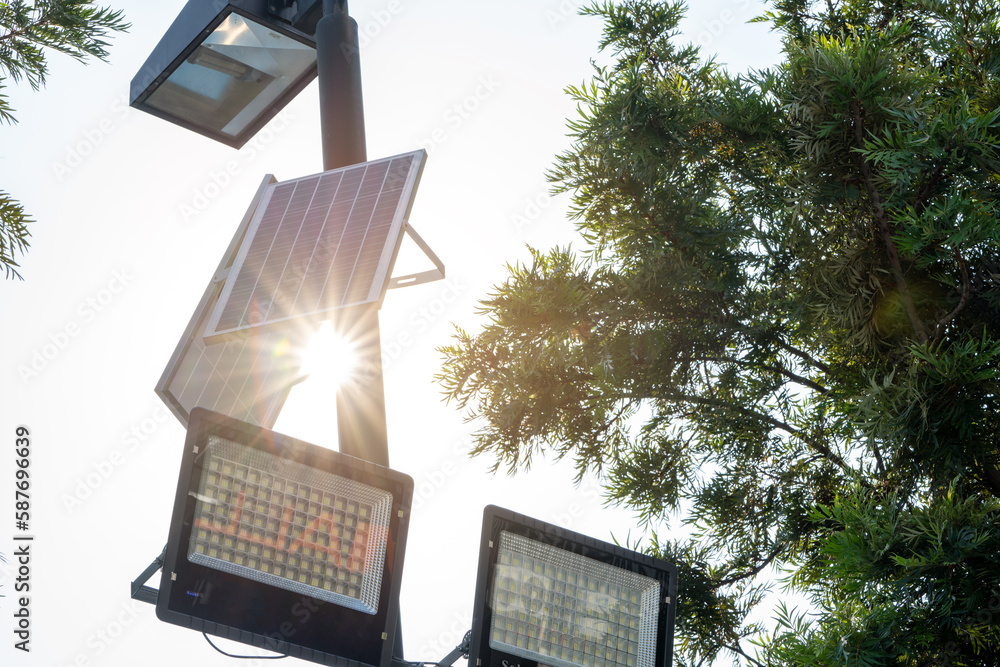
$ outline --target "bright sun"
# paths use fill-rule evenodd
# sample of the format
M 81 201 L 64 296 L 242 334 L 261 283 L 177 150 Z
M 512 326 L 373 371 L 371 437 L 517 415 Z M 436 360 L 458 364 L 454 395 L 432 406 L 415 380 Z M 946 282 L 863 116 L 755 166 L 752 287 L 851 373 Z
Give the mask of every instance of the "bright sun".
M 355 370 L 357 365 L 357 354 L 352 344 L 337 334 L 334 330 L 330 322 L 324 322 L 314 336 L 303 357 L 303 373 L 312 379 L 332 383 L 338 386 L 348 379 Z

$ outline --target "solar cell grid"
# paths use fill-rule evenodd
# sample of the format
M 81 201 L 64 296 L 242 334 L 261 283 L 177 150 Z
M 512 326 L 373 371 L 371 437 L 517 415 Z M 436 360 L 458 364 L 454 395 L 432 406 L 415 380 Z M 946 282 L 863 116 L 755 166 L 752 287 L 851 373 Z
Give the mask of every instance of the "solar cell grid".
M 297 240 L 302 223 L 313 197 L 319 178 L 310 178 L 298 182 L 285 209 L 284 216 L 279 223 L 259 273 L 250 303 L 254 310 L 245 310 L 242 321 L 247 324 L 256 324 L 267 319 L 273 308 L 277 317 L 282 317 L 282 303 L 278 288 L 289 262 L 289 258 Z
M 246 254 L 242 260 L 242 265 L 260 267 L 266 260 L 270 247 L 276 235 L 279 223 L 294 190 L 294 185 L 284 185 L 280 184 L 273 188 L 271 199 L 263 210 L 261 221 L 254 232 L 253 243 L 244 244 Z M 237 271 L 234 265 L 235 281 L 231 272 L 227 284 L 231 292 L 223 297 L 226 307 L 222 315 L 225 328 L 232 328 L 246 315 L 252 301 L 251 296 L 256 286 L 258 274 L 250 271 Z
M 354 268 L 372 223 L 375 204 L 379 197 L 387 168 L 386 162 L 366 167 L 357 194 L 353 202 L 338 245 L 335 251 L 326 282 L 321 290 L 318 302 L 313 306 L 308 303 L 304 303 L 305 308 L 321 309 L 325 303 L 335 306 L 340 306 L 351 302 L 344 298 L 354 276 Z M 383 251 L 385 237 L 378 238 L 374 233 L 369 239 L 372 244 L 379 244 L 378 252 Z M 334 240 L 325 237 L 319 242 L 328 244 Z M 370 283 L 366 288 L 370 290 Z
M 403 186 L 409 167 L 409 160 L 397 160 L 387 165 L 386 174 L 382 184 L 379 197 L 374 201 L 370 224 L 367 227 L 366 239 L 374 239 L 373 241 L 364 243 L 358 253 L 350 288 L 344 299 L 345 303 L 358 302 L 365 298 L 365 292 L 374 281 L 381 254 L 390 231 L 393 210 L 402 193 Z
M 181 422 L 187 425 L 191 410 L 197 407 L 207 408 L 259 426 L 269 427 L 273 425 L 292 386 L 301 379 L 301 354 L 314 330 L 310 328 L 292 327 L 277 332 L 263 332 L 260 336 L 238 335 L 207 346 L 203 334 L 222 291 L 222 285 L 213 279 L 207 287 L 156 387 L 156 392 Z M 251 220 L 266 189 L 273 179 L 266 177 L 219 265 L 217 273 L 232 266 Z
M 260 210 L 251 225 L 245 244 L 223 289 L 222 297 L 205 334 L 210 338 L 279 323 L 298 317 L 323 320 L 334 309 L 378 301 L 384 292 L 425 154 L 418 151 L 274 185 L 265 196 Z

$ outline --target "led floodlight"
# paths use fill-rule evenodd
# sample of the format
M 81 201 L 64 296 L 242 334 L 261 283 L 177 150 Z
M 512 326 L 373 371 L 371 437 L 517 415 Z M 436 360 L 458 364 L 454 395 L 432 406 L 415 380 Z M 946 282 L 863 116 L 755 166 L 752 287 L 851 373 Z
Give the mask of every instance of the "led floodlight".
M 677 580 L 676 567 L 661 560 L 606 543 L 490 505 L 485 512 L 475 599 L 469 667 L 539 667 L 669 667 L 672 660 L 672 642 Z
M 189 0 L 131 83 L 130 105 L 236 148 L 240 148 L 317 75 L 315 40 L 311 33 L 304 32 L 271 11 L 267 0 L 231 0 L 224 2 Z M 301 28 L 315 30 L 314 20 L 311 25 L 298 24 Z
M 193 409 L 190 420 L 157 602 L 157 616 L 165 621 L 327 665 L 389 667 L 397 622 L 399 585 L 413 484 L 409 476 L 200 408 Z

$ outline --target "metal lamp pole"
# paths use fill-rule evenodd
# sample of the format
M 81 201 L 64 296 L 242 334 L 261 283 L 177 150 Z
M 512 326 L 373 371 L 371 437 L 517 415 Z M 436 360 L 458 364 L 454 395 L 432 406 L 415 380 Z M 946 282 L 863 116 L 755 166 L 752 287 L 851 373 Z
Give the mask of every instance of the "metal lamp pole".
M 317 24 L 315 33 L 318 67 L 319 97 L 321 114 L 322 144 L 324 168 L 328 170 L 365 162 L 367 158 L 357 23 L 348 15 L 347 0 L 323 0 L 323 16 Z
M 323 161 L 324 170 L 331 170 L 367 161 L 358 29 L 356 21 L 349 16 L 347 0 L 323 0 L 323 16 L 317 23 L 315 35 L 317 58 Z M 354 345 L 361 372 L 338 388 L 336 397 L 339 449 L 343 453 L 384 466 L 389 467 L 387 425 L 377 305 L 343 310 L 334 324 L 339 334 Z M 398 613 L 393 651 L 394 664 L 403 658 L 403 648 L 400 616 Z
M 364 162 L 367 158 L 357 23 L 348 15 L 347 0 L 323 0 L 324 15 L 317 24 L 315 36 L 317 53 L 322 145 L 324 171 Z M 371 306 L 343 311 L 336 324 L 339 333 L 355 345 L 362 373 L 339 388 L 337 395 L 338 436 L 341 452 L 388 467 L 388 445 L 380 337 L 377 307 Z

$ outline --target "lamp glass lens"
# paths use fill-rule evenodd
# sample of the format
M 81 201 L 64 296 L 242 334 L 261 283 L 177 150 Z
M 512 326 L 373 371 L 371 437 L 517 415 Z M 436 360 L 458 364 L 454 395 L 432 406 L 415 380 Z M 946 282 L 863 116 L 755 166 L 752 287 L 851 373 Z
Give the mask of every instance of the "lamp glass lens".
M 187 556 L 191 562 L 376 615 L 392 504 L 392 493 L 216 436 L 208 438 L 199 487 L 195 497 L 193 522 Z
M 208 35 L 149 97 L 147 103 L 151 106 L 205 128 L 234 137 L 238 135 L 260 116 L 290 87 L 296 83 L 316 62 L 316 53 L 314 48 L 237 14 L 230 13 L 212 33 Z
M 657 580 L 505 531 L 501 531 L 492 595 L 492 615 L 489 644 L 491 648 L 556 667 L 653 667 L 655 660 L 657 613 L 661 585 Z

